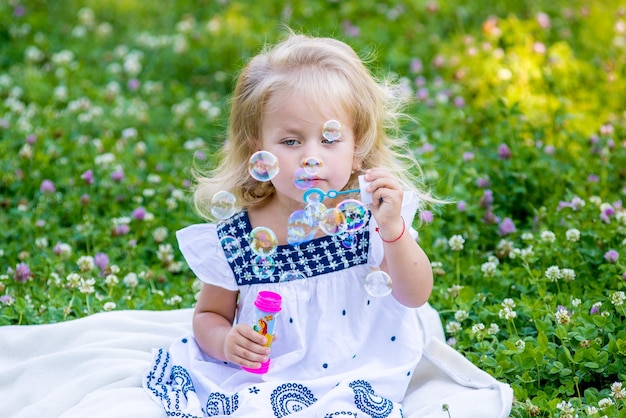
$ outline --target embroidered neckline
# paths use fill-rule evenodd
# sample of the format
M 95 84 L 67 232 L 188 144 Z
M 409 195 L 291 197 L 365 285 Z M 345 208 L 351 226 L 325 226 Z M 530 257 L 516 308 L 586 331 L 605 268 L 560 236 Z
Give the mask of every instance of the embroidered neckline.
M 275 251 L 268 257 L 259 257 L 250 249 L 249 235 L 252 229 L 247 212 L 242 211 L 217 224 L 217 231 L 221 245 L 238 285 L 248 285 L 262 283 L 278 283 L 285 274 L 298 272 L 308 278 L 341 270 L 367 263 L 369 244 L 369 229 L 367 225 L 355 233 L 350 235 L 351 240 L 356 238 L 356 243 L 349 247 L 344 244 L 344 236 L 339 235 L 319 237 L 298 246 L 286 245 L 279 245 Z

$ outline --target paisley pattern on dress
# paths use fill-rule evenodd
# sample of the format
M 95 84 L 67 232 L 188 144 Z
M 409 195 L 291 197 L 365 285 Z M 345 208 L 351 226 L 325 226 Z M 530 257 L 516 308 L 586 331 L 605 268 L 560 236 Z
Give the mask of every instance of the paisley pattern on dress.
M 389 416 L 394 408 L 392 401 L 381 396 L 377 396 L 369 383 L 363 380 L 352 381 L 349 386 L 354 390 L 354 402 L 358 409 L 367 414 L 373 418 L 385 418 Z
M 292 413 L 299 412 L 310 406 L 317 401 L 317 400 L 311 391 L 306 387 L 300 384 L 292 383 L 287 383 L 279 386 L 273 391 L 270 398 L 274 416 L 278 418 L 284 417 Z
M 233 396 L 228 396 L 218 392 L 214 392 L 209 395 L 206 407 L 206 411 L 208 416 L 229 415 L 235 412 L 238 408 L 238 394 L 234 394 Z

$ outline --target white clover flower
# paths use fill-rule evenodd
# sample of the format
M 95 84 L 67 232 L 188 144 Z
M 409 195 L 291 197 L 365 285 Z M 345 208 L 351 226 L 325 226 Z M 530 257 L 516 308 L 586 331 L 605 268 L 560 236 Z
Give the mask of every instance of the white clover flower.
M 599 401 L 598 402 L 598 406 L 603 410 L 613 405 L 615 403 L 609 398 L 604 398 Z
M 561 271 L 558 266 L 550 266 L 545 272 L 545 276 L 551 281 L 555 282 L 559 280 L 562 276 Z
M 505 298 L 502 303 L 501 305 L 506 308 L 512 309 L 516 307 L 516 303 L 515 302 L 512 298 Z
M 574 417 L 573 416 L 572 414 L 576 411 L 575 410 L 569 401 L 560 401 L 556 406 L 556 408 L 560 410 L 564 414 L 569 414 L 566 416 L 570 417 Z M 565 415 L 561 415 L 562 418 Z
M 135 155 L 139 156 L 143 156 L 145 155 L 147 151 L 147 147 L 145 143 L 142 141 L 141 141 L 137 143 L 134 148 Z
M 68 50 L 63 50 L 59 52 L 52 55 L 51 58 L 52 63 L 58 66 L 67 66 L 73 62 L 75 57 L 74 53 L 72 51 Z
M 451 321 L 446 324 L 446 332 L 449 334 L 453 335 L 457 333 L 462 330 L 462 327 L 460 323 L 455 321 Z
M 619 291 L 611 294 L 611 303 L 615 306 L 622 306 L 624 302 L 626 299 L 626 295 L 624 291 Z
M 103 310 L 108 312 L 113 310 L 117 307 L 116 306 L 115 302 L 106 302 L 103 306 Z
M 481 270 L 485 276 L 486 277 L 493 277 L 495 274 L 497 270 L 497 264 L 493 262 L 489 262 L 483 263 L 481 266 Z
M 526 261 L 529 259 L 534 256 L 533 246 L 530 246 L 528 248 L 522 249 L 520 255 L 523 260 Z
M 600 313 L 601 316 L 605 318 L 607 318 L 611 315 L 610 312 L 606 311 L 604 311 Z
M 115 161 L 115 155 L 112 153 L 106 153 L 96 156 L 96 157 L 94 161 L 95 165 L 103 167 L 108 167 L 112 165 Z
M 175 200 L 179 201 L 183 200 L 185 195 L 183 191 L 179 189 L 173 189 L 171 193 L 172 198 L 177 199 Z
M 454 285 L 447 289 L 447 292 L 449 296 L 455 298 L 459 296 L 460 292 L 463 288 L 463 286 L 454 284 L 456 285 Z
M 76 288 L 80 285 L 81 277 L 78 273 L 73 272 L 73 273 L 68 274 L 66 278 L 69 287 L 72 288 Z
M 92 256 L 82 256 L 77 260 L 77 264 L 80 270 L 84 272 L 90 271 L 95 268 L 94 267 L 94 260 Z
M 171 211 L 177 208 L 178 206 L 177 200 L 173 198 L 167 198 L 166 201 L 166 205 L 168 209 L 169 210 Z
M 114 264 L 109 267 L 111 273 L 116 274 L 120 272 L 120 267 Z
M 433 272 L 433 274 L 437 276 L 441 276 L 445 275 L 445 271 L 443 269 L 443 264 L 440 262 L 436 261 L 432 261 L 431 264 L 431 268 Z
M 40 237 L 35 240 L 35 245 L 40 249 L 47 248 L 49 244 L 48 239 L 45 237 Z
M 578 242 L 580 239 L 581 234 L 579 230 L 574 228 L 573 228 L 566 230 L 566 239 L 571 242 Z
M 576 298 L 572 300 L 572 306 L 574 307 L 578 307 L 582 303 L 581 299 L 577 298 Z
M 136 52 L 132 52 L 125 57 L 122 66 L 126 74 L 132 76 L 137 76 L 141 72 L 143 68 L 141 63 L 142 53 Z
M 616 211 L 615 217 L 617 222 L 620 224 L 626 225 L 626 210 L 622 210 L 617 212 Z
M 38 63 L 44 60 L 45 56 L 45 55 L 40 49 L 35 46 L 31 46 L 27 47 L 24 54 L 25 56 L 25 61 L 31 63 Z
M 534 235 L 533 234 L 529 232 L 526 232 L 521 235 L 521 239 L 524 241 L 531 241 L 534 239 Z
M 168 234 L 168 229 L 165 227 L 158 227 L 153 230 L 152 235 L 155 242 L 160 243 L 164 241 L 167 238 Z
M 492 322 L 487 330 L 487 333 L 490 335 L 494 335 L 498 333 L 500 329 L 498 325 Z
M 523 351 L 525 348 L 525 341 L 524 341 L 520 339 L 515 342 L 515 344 L 516 348 L 521 351 Z
M 62 284 L 62 280 L 59 275 L 55 272 L 51 272 L 48 281 L 48 285 L 59 286 Z
M 623 384 L 620 382 L 614 382 L 611 386 L 610 390 L 615 400 L 620 400 L 625 398 L 626 396 L 626 390 L 622 388 Z
M 157 257 L 162 261 L 166 263 L 167 263 L 171 262 L 174 258 L 174 250 L 170 244 L 161 244 L 160 243 L 159 248 L 157 251 Z
M 178 295 L 175 295 L 168 299 L 164 299 L 164 303 L 168 305 L 174 305 L 178 304 L 182 302 L 182 297 Z
M 563 281 L 567 282 L 572 281 L 574 281 L 576 277 L 576 274 L 574 270 L 569 268 L 564 268 L 560 270 L 560 275 Z
M 453 235 L 448 241 L 448 246 L 454 251 L 459 251 L 463 249 L 465 240 L 461 235 Z
M 598 196 L 592 196 L 589 198 L 589 202 L 597 206 L 600 206 L 602 203 L 602 199 Z
M 563 307 L 559 307 L 556 312 L 555 314 L 555 318 L 558 324 L 563 325 L 567 324 L 570 322 L 571 318 L 570 313 Z
M 31 159 L 33 155 L 33 150 L 31 145 L 27 143 L 22 146 L 22 147 L 18 153 L 18 155 L 22 158 L 27 159 Z
M 180 273 L 184 267 L 184 263 L 181 261 L 171 261 L 168 263 L 167 270 L 171 273 Z
M 454 316 L 457 321 L 460 322 L 461 322 L 469 317 L 468 312 L 464 310 L 458 310 L 455 314 Z
M 556 239 L 556 235 L 551 231 L 543 231 L 540 236 L 542 241 L 548 243 L 554 243 Z
M 139 282 L 138 279 L 137 274 L 136 274 L 132 272 L 126 275 L 123 279 L 123 283 L 128 287 L 133 288 L 137 286 Z
M 482 323 L 477 323 L 472 326 L 471 331 L 474 336 L 479 340 L 482 340 L 484 337 L 483 332 L 485 329 L 485 325 Z
M 516 311 L 508 307 L 504 307 L 503 309 L 499 310 L 498 314 L 500 318 L 502 318 L 506 320 L 513 320 L 517 315 Z
M 598 413 L 599 411 L 599 409 L 597 407 L 593 406 L 588 406 L 587 405 L 586 410 L 587 415 L 594 415 Z
M 90 278 L 88 279 L 82 279 L 81 278 L 80 283 L 78 288 L 81 293 L 86 294 L 90 294 L 95 292 L 95 280 L 94 278 Z
M 161 183 L 162 180 L 160 175 L 152 173 L 153 174 L 148 174 L 147 178 L 147 182 L 151 184 L 157 184 Z
M 69 93 L 67 87 L 63 85 L 59 85 L 54 88 L 53 92 L 53 96 L 55 100 L 59 102 L 63 102 L 67 101 Z
M 114 286 L 119 283 L 119 281 L 118 277 L 114 274 L 109 274 L 105 277 L 104 281 L 107 286 Z

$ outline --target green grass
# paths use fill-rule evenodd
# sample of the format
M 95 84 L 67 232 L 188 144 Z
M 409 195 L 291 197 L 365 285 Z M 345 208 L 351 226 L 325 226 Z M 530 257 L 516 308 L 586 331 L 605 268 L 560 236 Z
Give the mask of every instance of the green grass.
M 470 3 L 457 1 L 298 1 L 266 4 L 250 1 L 133 1 L 9 0 L 0 7 L 0 324 L 38 324 L 69 320 L 110 309 L 173 309 L 193 306 L 198 285 L 176 248 L 174 231 L 199 220 L 190 206 L 190 169 L 193 164 L 210 165 L 225 133 L 228 99 L 239 68 L 266 43 L 281 39 L 285 26 L 311 34 L 338 37 L 353 46 L 379 76 L 392 72 L 416 99 L 409 111 L 419 122 L 405 125 L 428 182 L 437 195 L 455 203 L 431 208 L 435 220 L 419 225 L 421 243 L 433 263 L 437 281 L 430 303 L 440 311 L 450 344 L 484 370 L 515 388 L 514 417 L 626 417 L 621 384 L 626 380 L 625 277 L 626 211 L 622 205 L 626 194 L 626 6 L 617 1 L 499 1 Z M 83 177 L 91 169 L 93 184 Z M 102 267 L 88 265 L 92 256 Z

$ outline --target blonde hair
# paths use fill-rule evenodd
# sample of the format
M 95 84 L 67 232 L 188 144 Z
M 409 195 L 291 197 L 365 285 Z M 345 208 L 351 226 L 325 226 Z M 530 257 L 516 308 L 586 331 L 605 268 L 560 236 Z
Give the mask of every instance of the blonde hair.
M 287 90 L 313 101 L 321 106 L 335 106 L 344 110 L 352 117 L 355 139 L 355 156 L 360 161 L 362 170 L 374 167 L 386 167 L 392 171 L 406 190 L 414 190 L 424 202 L 432 199 L 418 188 L 421 170 L 408 146 L 407 139 L 400 135 L 400 119 L 405 116 L 401 111 L 405 101 L 399 91 L 390 80 L 378 82 L 352 48 L 340 40 L 289 33 L 286 39 L 272 47 L 267 46 L 247 63 L 240 74 L 233 93 L 227 138 L 218 155 L 220 163 L 216 168 L 206 173 L 196 172 L 195 179 L 197 183 L 194 195 L 195 208 L 201 216 L 211 220 L 210 203 L 214 194 L 222 190 L 231 192 L 236 198 L 239 206 L 245 209 L 256 205 L 274 193 L 272 182 L 260 182 L 249 176 L 248 165 L 250 156 L 256 151 L 255 144 L 260 135 L 260 128 L 266 105 L 272 95 Z M 358 171 L 351 176 L 347 188 L 358 188 Z

